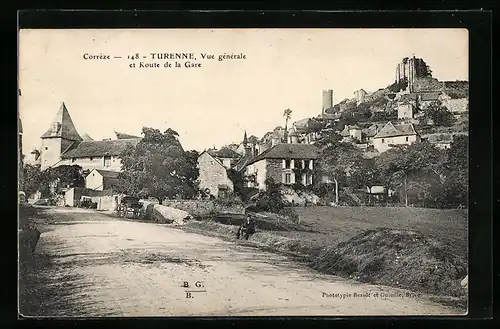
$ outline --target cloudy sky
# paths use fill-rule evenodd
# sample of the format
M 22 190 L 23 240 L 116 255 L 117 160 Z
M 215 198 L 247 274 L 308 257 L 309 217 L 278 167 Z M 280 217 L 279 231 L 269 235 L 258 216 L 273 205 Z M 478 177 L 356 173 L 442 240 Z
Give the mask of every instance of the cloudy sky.
M 415 56 L 424 59 L 438 80 L 468 80 L 468 35 L 466 30 L 434 29 L 319 29 L 157 30 L 142 30 L 21 30 L 19 37 L 19 86 L 22 92 L 19 102 L 19 109 L 24 131 L 23 140 L 25 155 L 40 144 L 40 137 L 50 125 L 62 102 L 65 103 L 80 134 L 87 133 L 95 140 L 114 137 L 114 130 L 138 136 L 144 126 L 165 130 L 171 128 L 177 131 L 184 148 L 198 150 L 240 141 L 245 130 L 259 137 L 276 126 L 285 124 L 281 113 L 287 108 L 292 109 L 292 121 L 315 116 L 321 112 L 323 89 L 333 89 L 336 104 L 346 97 L 352 97 L 354 91 L 361 88 L 372 92 L 394 82 L 396 64 L 404 57 Z M 154 62 L 150 59 L 130 60 L 126 56 L 138 53 L 149 58 L 150 53 L 175 53 L 192 51 L 202 68 L 130 68 L 132 62 Z M 223 54 L 246 54 L 246 60 L 202 60 L 200 53 Z M 111 60 L 87 60 L 83 59 L 85 53 L 110 55 Z M 156 60 L 162 67 L 166 60 Z

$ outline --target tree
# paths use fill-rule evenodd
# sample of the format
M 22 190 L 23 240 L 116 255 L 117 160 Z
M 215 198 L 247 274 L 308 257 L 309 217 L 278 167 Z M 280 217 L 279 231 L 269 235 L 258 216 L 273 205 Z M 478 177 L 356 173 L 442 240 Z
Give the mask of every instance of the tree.
M 81 187 L 85 187 L 85 179 L 82 168 L 77 165 L 61 165 L 61 166 L 46 168 L 41 174 L 39 184 L 39 190 L 44 195 L 48 195 L 51 197 L 61 193 L 64 188 Z
M 391 188 L 402 187 L 404 194 L 404 202 L 407 207 L 408 204 L 408 180 L 413 175 L 421 173 L 431 172 L 439 177 L 441 181 L 444 181 L 444 164 L 446 160 L 446 154 L 440 150 L 436 149 L 434 145 L 424 141 L 419 143 L 414 143 L 410 145 L 400 145 L 390 149 L 377 158 L 376 163 L 380 169 L 387 189 Z
M 362 159 L 360 150 L 355 146 L 349 143 L 336 142 L 331 140 L 322 148 L 322 153 L 317 165 L 316 169 L 321 176 L 326 176 L 333 180 L 335 187 L 335 198 L 337 204 L 339 201 L 339 183 L 341 179 L 345 180 L 346 177 L 351 175 L 361 164 Z
M 40 185 L 42 180 L 42 173 L 39 166 L 29 164 L 25 164 L 22 169 L 23 171 L 23 180 L 22 189 L 26 194 L 28 196 L 32 195 L 40 189 Z
M 155 197 L 161 205 L 164 199 L 177 197 L 188 198 L 194 197 L 197 192 L 196 180 L 198 176 L 198 171 L 196 167 L 197 153 L 184 151 L 179 141 L 177 132 L 169 128 L 163 134 L 157 129 L 144 127 L 142 131 L 143 137 L 136 147 L 129 146 L 121 155 L 123 172 L 118 177 L 117 191 L 124 193 L 135 195 L 139 197 Z
M 291 119 L 292 110 L 288 108 L 284 111 L 283 115 L 285 119 L 285 131 L 287 131 L 287 128 L 288 120 Z
M 434 101 L 424 110 L 424 114 L 420 120 L 420 124 L 425 125 L 430 118 L 436 126 L 452 126 L 455 120 L 453 114 L 445 107 L 444 107 L 440 101 Z
M 445 166 L 448 173 L 445 184 L 447 201 L 453 203 L 459 203 L 467 205 L 468 204 L 469 176 L 469 169 L 468 171 L 469 163 L 469 140 L 467 135 L 454 136 L 453 141 L 447 151 L 447 161 Z

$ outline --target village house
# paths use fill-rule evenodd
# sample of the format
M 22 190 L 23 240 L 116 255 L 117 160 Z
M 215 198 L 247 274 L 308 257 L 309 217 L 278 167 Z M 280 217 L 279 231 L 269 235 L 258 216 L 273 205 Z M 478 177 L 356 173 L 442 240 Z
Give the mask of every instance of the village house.
M 424 93 L 419 93 L 418 103 L 421 109 L 425 109 L 429 107 L 429 105 L 435 102 L 440 100 L 440 92 L 422 92 Z
M 415 114 L 416 110 L 415 106 L 409 101 L 406 98 L 405 100 L 397 104 L 398 118 L 400 120 L 409 119 L 413 119 Z
M 362 129 L 357 125 L 345 125 L 343 130 L 339 134 L 343 137 L 343 141 L 355 141 L 362 142 Z
M 369 144 L 373 144 L 373 137 L 376 136 L 379 131 L 384 127 L 386 123 L 373 123 L 373 124 L 366 128 L 362 129 L 362 132 L 363 140 Z
M 384 152 L 391 148 L 393 144 L 394 145 L 409 145 L 415 142 L 420 142 L 420 137 L 412 123 L 407 123 L 395 125 L 389 122 L 373 137 L 373 145 L 376 151 L 380 153 Z
M 85 187 L 88 189 L 101 191 L 106 190 L 111 190 L 118 182 L 118 178 L 119 172 L 100 169 L 93 169 L 85 178 Z
M 56 167 L 62 165 L 77 165 L 81 166 L 83 170 L 101 169 L 113 171 L 121 171 L 121 166 L 120 154 L 129 146 L 136 146 L 142 138 L 115 132 L 118 139 L 112 140 L 111 139 L 98 141 L 93 140 L 87 135 L 83 138 L 79 135 L 74 125 L 70 115 L 64 103 L 62 103 L 61 107 L 48 130 L 41 136 L 42 142 L 42 146 L 41 150 L 35 150 L 32 152 L 34 162 L 40 164 L 42 170 L 51 167 Z
M 199 175 L 198 180 L 200 189 L 206 193 L 215 197 L 220 197 L 234 190 L 234 185 L 228 175 L 228 170 L 232 168 L 237 164 L 241 157 L 237 152 L 227 147 L 224 147 L 219 150 L 210 149 L 201 153 L 198 158 L 198 163 Z M 251 147 L 247 142 L 246 147 L 246 152 L 251 153 Z
M 313 176 L 312 171 L 315 165 L 314 163 L 318 157 L 319 149 L 313 145 L 296 143 L 292 144 L 286 143 L 282 143 L 274 146 L 248 162 L 244 173 L 248 187 L 254 187 L 265 191 L 266 187 L 265 182 L 267 178 L 272 178 L 277 182 L 289 185 L 297 183 L 301 183 L 306 186 L 313 184 Z M 297 177 L 298 170 L 304 170 Z

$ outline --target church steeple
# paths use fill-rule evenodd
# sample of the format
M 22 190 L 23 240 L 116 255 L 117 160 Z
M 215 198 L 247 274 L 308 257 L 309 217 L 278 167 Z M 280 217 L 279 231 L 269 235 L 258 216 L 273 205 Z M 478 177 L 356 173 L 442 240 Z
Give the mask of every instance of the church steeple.
M 244 133 L 243 144 L 244 146 L 248 145 L 248 140 L 246 130 Z

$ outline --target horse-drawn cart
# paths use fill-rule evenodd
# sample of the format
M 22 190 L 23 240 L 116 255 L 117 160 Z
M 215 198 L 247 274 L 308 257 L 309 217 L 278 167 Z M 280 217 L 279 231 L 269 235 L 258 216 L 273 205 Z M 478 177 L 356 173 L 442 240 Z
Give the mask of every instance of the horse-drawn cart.
M 143 204 L 139 201 L 140 199 L 136 197 L 130 196 L 124 196 L 121 200 L 119 204 L 117 206 L 117 213 L 119 217 L 126 217 L 131 215 L 133 219 L 134 218 L 139 218 L 141 214 L 141 211 L 143 207 Z

